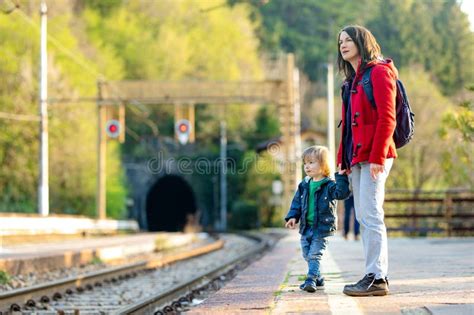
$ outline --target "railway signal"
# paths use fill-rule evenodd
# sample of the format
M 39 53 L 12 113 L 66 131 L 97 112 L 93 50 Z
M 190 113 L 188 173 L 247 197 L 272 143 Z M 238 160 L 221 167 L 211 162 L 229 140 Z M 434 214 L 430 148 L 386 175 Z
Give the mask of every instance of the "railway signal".
M 185 119 L 181 119 L 176 123 L 175 130 L 178 140 L 182 145 L 186 144 L 189 140 L 190 132 L 191 132 L 191 128 L 189 120 Z
M 108 120 L 106 124 L 106 131 L 107 135 L 111 138 L 118 138 L 121 133 L 121 129 L 122 129 L 120 122 L 117 120 Z

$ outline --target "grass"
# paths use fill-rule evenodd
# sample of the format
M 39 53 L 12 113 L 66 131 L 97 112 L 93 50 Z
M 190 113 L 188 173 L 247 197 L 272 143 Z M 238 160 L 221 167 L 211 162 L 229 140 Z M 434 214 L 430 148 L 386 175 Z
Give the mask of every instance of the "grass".
M 101 264 L 104 262 L 98 257 L 93 257 L 90 262 L 90 263 L 96 265 Z
M 282 285 L 286 285 L 288 283 L 290 275 L 290 271 L 288 271 L 282 284 Z
M 282 295 L 283 291 L 283 290 L 287 285 L 289 281 L 290 276 L 291 276 L 290 271 L 288 271 L 283 282 L 279 287 L 278 291 L 276 291 L 272 294 L 275 298 L 275 299 L 271 304 L 269 310 L 266 311 L 265 314 L 271 314 L 272 310 L 274 309 L 276 305 L 275 303 L 277 298 L 278 298 Z
M 276 291 L 272 294 L 276 297 L 279 297 L 282 293 L 282 291 L 286 286 L 288 283 L 290 275 L 291 277 L 290 271 L 288 271 L 283 282 L 279 287 L 278 291 Z
M 6 271 L 0 270 L 0 284 L 4 285 L 9 283 L 11 279 L 11 277 Z

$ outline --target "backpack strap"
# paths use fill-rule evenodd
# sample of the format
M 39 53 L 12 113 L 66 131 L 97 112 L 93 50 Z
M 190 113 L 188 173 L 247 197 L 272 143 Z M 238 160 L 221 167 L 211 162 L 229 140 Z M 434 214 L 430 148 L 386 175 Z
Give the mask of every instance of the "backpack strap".
M 363 88 L 366 95 L 371 104 L 372 104 L 373 108 L 376 108 L 375 100 L 374 100 L 372 83 L 370 78 L 373 67 L 369 67 L 364 73 L 362 79 Z

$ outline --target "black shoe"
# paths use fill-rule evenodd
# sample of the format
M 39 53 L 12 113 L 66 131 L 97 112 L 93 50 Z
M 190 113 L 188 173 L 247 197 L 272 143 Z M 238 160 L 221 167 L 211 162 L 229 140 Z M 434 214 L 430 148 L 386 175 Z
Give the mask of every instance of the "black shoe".
M 350 285 L 346 285 L 344 288 L 343 293 L 350 296 L 383 296 L 389 294 L 389 287 L 387 278 L 383 279 L 375 279 L 375 274 L 369 274 L 355 284 Z
M 307 278 L 303 284 L 301 286 L 300 284 L 300 289 L 311 293 L 316 291 L 317 289 L 316 282 L 315 280 L 311 278 Z
M 325 284 L 325 280 L 324 277 L 319 277 L 316 281 L 316 285 L 318 289 L 323 289 Z
M 344 286 L 344 290 L 346 290 L 346 288 L 355 287 L 353 286 L 358 286 L 363 283 L 369 282 L 370 283 L 374 277 L 374 274 L 366 274 L 363 278 L 356 283 L 354 284 L 349 284 Z
M 323 289 L 325 281 L 324 282 L 324 277 L 320 277 L 315 280 L 311 278 L 307 278 L 304 283 L 302 283 L 299 287 L 300 289 L 305 291 L 312 292 L 316 291 L 318 289 Z M 314 286 L 314 291 L 313 289 Z

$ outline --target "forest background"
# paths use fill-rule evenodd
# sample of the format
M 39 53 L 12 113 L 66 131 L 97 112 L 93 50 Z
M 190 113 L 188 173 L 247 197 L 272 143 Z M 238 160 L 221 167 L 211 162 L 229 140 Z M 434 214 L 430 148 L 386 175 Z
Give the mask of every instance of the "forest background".
M 263 79 L 263 58 L 288 52 L 295 54 L 302 79 L 302 129 L 325 131 L 327 123 L 326 96 L 327 62 L 334 62 L 337 55 L 337 34 L 344 25 L 355 24 L 367 26 L 377 38 L 386 57 L 392 58 L 399 69 L 416 116 L 416 136 L 409 146 L 401 150 L 387 187 L 420 190 L 459 188 L 474 189 L 474 116 L 473 112 L 474 74 L 474 38 L 466 15 L 456 0 L 330 0 L 48 0 L 49 94 L 51 98 L 95 97 L 97 80 L 211 80 L 234 81 Z M 27 119 L 38 114 L 39 0 L 2 0 L 0 4 L 0 78 L 0 166 L 0 212 L 36 212 L 39 145 L 39 122 Z M 94 102 L 50 103 L 49 110 L 50 151 L 50 201 L 52 213 L 95 215 L 97 113 Z M 112 218 L 127 217 L 126 202 L 130 192 L 124 169 L 126 162 L 145 162 L 156 154 L 156 139 L 173 142 L 174 127 L 173 106 L 145 106 L 134 104 L 127 106 L 127 132 L 125 145 L 109 141 L 107 163 L 107 215 Z M 261 105 L 230 105 L 223 114 L 228 124 L 229 157 L 240 163 L 249 158 L 256 163 L 271 163 L 268 154 L 255 152 L 258 144 L 280 135 L 276 107 Z M 245 174 L 230 174 L 228 204 L 235 227 L 257 224 L 269 226 L 281 220 L 281 210 L 272 206 L 272 182 L 280 176 L 274 169 L 261 173 L 251 167 Z M 196 144 L 193 158 L 204 156 L 212 160 L 219 158 L 219 116 L 214 105 L 202 104 L 196 107 Z M 199 201 L 201 209 L 214 213 L 218 204 L 209 178 L 203 177 Z M 339 87 L 342 77 L 337 75 L 335 87 L 336 115 L 340 115 Z M 239 210 L 257 214 L 257 220 L 237 221 Z

